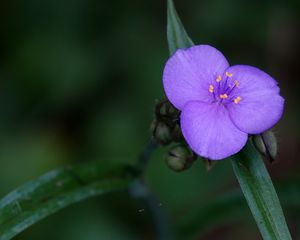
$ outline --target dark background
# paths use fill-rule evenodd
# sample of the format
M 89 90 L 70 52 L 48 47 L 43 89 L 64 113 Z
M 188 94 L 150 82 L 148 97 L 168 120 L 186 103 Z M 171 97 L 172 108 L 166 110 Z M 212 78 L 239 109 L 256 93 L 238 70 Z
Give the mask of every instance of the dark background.
M 166 38 L 166 1 L 82 0 L 17 0 L 13 1 L 2 1 L 0 5 L 0 159 L 0 191 L 1 197 L 25 182 L 35 178 L 54 168 L 78 162 L 99 161 L 113 161 L 133 163 L 149 137 L 149 130 L 155 100 L 163 98 L 161 77 L 164 64 L 168 57 L 168 50 Z M 300 48 L 300 1 L 263 1 L 213 0 L 205 1 L 187 0 L 174 2 L 190 37 L 198 44 L 210 44 L 222 51 L 231 64 L 248 64 L 264 69 L 278 81 L 286 103 L 284 116 L 275 129 L 279 144 L 279 154 L 277 163 L 268 166 L 276 187 L 291 191 L 278 191 L 294 239 L 300 239 L 300 199 L 297 194 L 300 188 L 299 135 L 300 110 L 299 105 L 300 70 L 299 66 Z M 199 161 L 188 171 L 178 174 L 168 169 L 164 162 L 164 156 L 168 148 L 163 148 L 155 154 L 146 173 L 147 182 L 160 200 L 163 209 L 167 211 L 172 224 L 180 239 L 259 239 L 258 230 L 245 203 L 236 206 L 235 214 L 222 213 L 225 209 L 219 208 L 201 221 L 193 216 L 201 217 L 201 211 L 208 203 L 220 199 L 227 193 L 238 189 L 229 161 L 219 162 L 210 172 L 206 172 L 203 163 Z M 147 211 L 139 211 L 141 206 L 124 192 L 88 200 L 70 207 L 40 222 L 19 235 L 16 239 L 92 240 L 97 239 L 154 239 L 153 225 Z

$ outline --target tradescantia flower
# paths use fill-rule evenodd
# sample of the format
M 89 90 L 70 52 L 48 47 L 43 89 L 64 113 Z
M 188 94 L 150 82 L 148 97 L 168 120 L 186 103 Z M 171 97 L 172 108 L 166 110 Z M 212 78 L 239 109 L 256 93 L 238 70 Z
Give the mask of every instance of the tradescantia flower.
M 284 100 L 279 94 L 280 90 L 275 80 L 270 76 L 257 68 L 244 65 L 240 65 L 230 66 L 226 59 L 219 50 L 207 45 L 198 45 L 185 50 L 177 50 L 173 56 L 167 61 L 163 74 L 163 79 L 164 89 L 167 97 L 174 106 L 181 111 L 180 122 L 183 135 L 185 139 L 190 146 L 198 155 L 214 160 L 218 160 L 223 159 L 236 153 L 241 150 L 246 143 L 249 134 L 258 134 L 272 127 L 281 117 L 283 112 Z

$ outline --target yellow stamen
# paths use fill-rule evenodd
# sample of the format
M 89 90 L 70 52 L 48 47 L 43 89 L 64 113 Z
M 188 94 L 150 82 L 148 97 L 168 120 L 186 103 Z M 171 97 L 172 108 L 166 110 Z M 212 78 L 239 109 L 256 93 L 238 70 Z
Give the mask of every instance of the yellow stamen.
M 223 78 L 219 75 L 216 80 L 218 82 L 220 82 L 222 79 Z
M 236 79 L 234 82 L 234 83 L 236 87 L 239 87 L 239 83 Z
M 220 97 L 221 99 L 225 99 L 229 97 L 228 96 L 227 94 L 221 94 Z
M 213 93 L 214 88 L 213 85 L 210 85 L 209 88 L 209 92 Z
M 238 97 L 234 99 L 234 103 L 237 104 L 240 102 L 241 98 L 241 97 L 238 96 Z
M 225 73 L 227 77 L 232 77 L 234 75 L 228 72 L 227 72 Z

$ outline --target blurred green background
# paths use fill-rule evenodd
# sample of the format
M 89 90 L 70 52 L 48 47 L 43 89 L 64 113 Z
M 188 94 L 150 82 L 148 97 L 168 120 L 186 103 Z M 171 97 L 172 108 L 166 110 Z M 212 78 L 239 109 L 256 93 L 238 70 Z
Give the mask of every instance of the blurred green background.
M 153 116 L 153 109 L 156 99 L 163 99 L 161 76 L 168 53 L 166 37 L 166 1 L 82 0 L 16 0 L 1 2 L 0 12 L 1 42 L 0 49 L 0 193 L 1 197 L 25 182 L 35 178 L 54 168 L 80 162 L 97 161 L 114 161 L 134 163 L 139 153 L 149 138 L 149 126 Z M 300 239 L 300 197 L 300 159 L 300 111 L 298 103 L 300 83 L 299 57 L 300 53 L 300 1 L 260 1 L 216 0 L 204 1 L 188 0 L 174 2 L 189 34 L 195 43 L 213 45 L 223 52 L 231 64 L 242 63 L 256 66 L 265 70 L 277 79 L 286 102 L 285 114 L 275 130 L 279 143 L 279 161 L 268 167 L 283 203 L 284 210 L 294 239 Z M 220 162 L 208 173 L 200 160 L 190 170 L 180 174 L 171 172 L 163 162 L 167 148 L 159 150 L 152 159 L 146 174 L 147 182 L 160 201 L 163 209 L 168 213 L 171 224 L 179 239 L 260 239 L 257 228 L 244 202 L 238 204 L 231 215 L 221 207 L 207 216 L 200 215 L 208 204 L 235 190 L 240 194 L 229 161 Z M 121 239 L 154 239 L 154 231 L 148 211 L 140 211 L 141 205 L 124 192 L 91 199 L 72 206 L 38 223 L 15 238 L 20 240 L 35 239 L 76 240 Z

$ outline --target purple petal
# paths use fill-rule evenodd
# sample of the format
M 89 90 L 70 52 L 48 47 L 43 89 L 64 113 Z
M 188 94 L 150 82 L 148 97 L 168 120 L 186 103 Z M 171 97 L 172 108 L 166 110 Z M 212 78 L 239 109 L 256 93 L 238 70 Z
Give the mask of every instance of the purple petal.
M 232 123 L 227 110 L 223 105 L 215 103 L 216 104 L 210 104 L 196 101 L 192 101 L 186 104 L 181 114 L 181 126 L 183 134 L 187 142 L 194 152 L 195 151 L 198 155 L 214 160 L 218 160 L 223 159 L 236 153 L 246 144 L 248 134 L 241 131 Z
M 182 110 L 185 104 L 189 101 L 198 100 L 206 102 L 210 102 L 212 100 L 212 96 L 208 90 L 210 82 L 212 82 L 227 69 L 229 65 L 225 57 L 216 49 L 207 45 L 198 45 L 185 50 L 177 50 L 174 55 L 169 58 L 164 69 L 163 78 L 164 89 L 168 98 L 176 108 Z
M 233 92 L 235 98 L 240 97 L 241 98 L 238 104 L 232 103 L 227 106 L 232 120 L 239 129 L 250 134 L 258 134 L 272 127 L 278 122 L 282 115 L 284 106 L 284 99 L 279 94 L 279 89 L 275 80 L 270 76 L 264 72 L 254 67 L 239 65 L 228 68 L 230 69 L 226 70 L 233 75 L 231 79 L 238 80 L 239 85 Z

